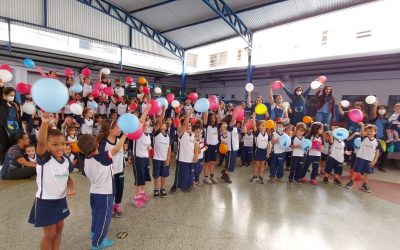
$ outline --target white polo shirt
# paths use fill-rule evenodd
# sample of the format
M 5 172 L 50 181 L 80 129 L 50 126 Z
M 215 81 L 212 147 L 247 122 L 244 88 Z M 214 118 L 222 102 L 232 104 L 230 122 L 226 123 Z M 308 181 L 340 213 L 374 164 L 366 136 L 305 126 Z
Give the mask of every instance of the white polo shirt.
M 357 157 L 368 161 L 373 161 L 376 151 L 378 148 L 378 142 L 376 138 L 373 138 L 372 140 L 367 137 L 363 137 L 362 140 L 361 145 L 357 153 Z
M 113 194 L 113 179 L 112 164 L 113 166 L 112 156 L 110 151 L 105 151 L 107 152 L 102 152 L 97 155 L 90 157 L 86 158 L 84 164 L 84 170 L 87 177 L 91 183 L 90 189 L 90 193 L 97 194 Z

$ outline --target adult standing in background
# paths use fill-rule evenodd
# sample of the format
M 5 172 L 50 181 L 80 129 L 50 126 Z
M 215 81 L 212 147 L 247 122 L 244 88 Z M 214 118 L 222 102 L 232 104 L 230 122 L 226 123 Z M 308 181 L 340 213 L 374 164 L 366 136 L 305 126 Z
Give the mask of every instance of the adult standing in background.
M 291 100 L 291 110 L 290 123 L 295 126 L 298 122 L 302 122 L 304 117 L 306 113 L 306 100 L 311 90 L 311 87 L 309 87 L 304 91 L 302 87 L 299 86 L 294 89 L 293 93 L 292 93 L 287 89 L 283 83 L 282 84 L 283 89 L 286 94 Z
M 335 118 L 334 114 L 335 114 L 334 108 L 335 110 L 335 99 L 334 99 L 332 90 L 331 86 L 327 85 L 328 86 L 321 86 L 321 87 L 316 93 L 316 95 L 318 99 L 318 109 L 316 117 L 316 120 L 322 123 L 323 124 L 330 126 L 331 121 L 336 119 Z
M 270 119 L 274 120 L 275 121 L 280 119 L 281 121 L 285 121 L 285 123 L 288 119 L 288 115 L 287 110 L 283 104 L 284 102 L 283 97 L 281 94 L 277 95 L 274 99 L 273 93 L 273 90 L 272 83 L 269 88 L 269 95 L 271 108 L 270 111 Z
M 255 108 L 257 104 L 265 104 L 263 100 L 262 96 L 258 96 L 255 101 L 254 105 L 252 104 L 251 95 L 251 91 L 248 92 L 247 103 L 247 108 L 251 111 L 251 115 L 255 112 Z M 268 111 L 264 114 L 257 114 L 256 117 L 256 121 L 263 120 L 267 120 L 269 119 L 269 115 Z

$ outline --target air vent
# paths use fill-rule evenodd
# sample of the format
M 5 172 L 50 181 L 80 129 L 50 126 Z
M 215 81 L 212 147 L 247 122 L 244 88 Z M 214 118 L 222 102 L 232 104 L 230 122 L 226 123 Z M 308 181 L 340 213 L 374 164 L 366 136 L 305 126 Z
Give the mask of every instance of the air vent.
M 359 39 L 369 37 L 371 37 L 372 33 L 372 31 L 371 30 L 367 30 L 365 31 L 361 31 L 356 33 L 356 38 Z
M 196 68 L 197 66 L 197 61 L 198 55 L 190 53 L 187 53 L 186 56 L 186 64 L 189 68 L 190 67 Z
M 209 66 L 210 68 L 215 67 L 223 66 L 227 64 L 227 51 L 219 53 L 210 55 L 209 56 Z
M 322 36 L 322 45 L 327 45 L 328 37 L 328 31 L 323 31 Z

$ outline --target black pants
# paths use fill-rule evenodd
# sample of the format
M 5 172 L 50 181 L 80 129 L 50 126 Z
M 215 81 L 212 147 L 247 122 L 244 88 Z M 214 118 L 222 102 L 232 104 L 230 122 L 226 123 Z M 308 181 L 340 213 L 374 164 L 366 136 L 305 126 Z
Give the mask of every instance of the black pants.
M 385 152 L 381 153 L 381 154 L 378 159 L 378 169 L 384 169 L 384 163 L 386 162 L 388 153 L 386 150 Z
M 122 172 L 114 175 L 115 191 L 114 200 L 115 198 L 115 204 L 120 204 L 122 200 L 124 185 L 124 172 Z
M 290 169 L 289 181 L 295 180 L 298 181 L 301 176 L 301 173 L 303 169 L 304 161 L 304 157 L 292 156 L 291 164 Z
M 36 168 L 30 167 L 21 167 L 23 168 L 18 168 L 10 170 L 8 170 L 6 174 L 4 179 L 9 180 L 26 179 L 36 175 Z

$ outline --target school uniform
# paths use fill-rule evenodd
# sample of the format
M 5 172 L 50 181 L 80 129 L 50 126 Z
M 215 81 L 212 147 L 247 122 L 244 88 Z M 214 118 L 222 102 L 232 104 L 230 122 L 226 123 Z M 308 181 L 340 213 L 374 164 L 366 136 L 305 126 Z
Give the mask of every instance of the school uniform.
M 241 153 L 242 163 L 244 163 L 244 165 L 249 166 L 251 165 L 252 157 L 253 157 L 253 153 L 254 137 L 253 133 L 245 133 L 243 136 L 243 147 Z
M 151 178 L 149 172 L 149 155 L 148 148 L 151 144 L 151 139 L 149 134 L 145 133 L 143 133 L 143 135 L 138 139 L 133 141 L 133 151 L 134 159 L 133 170 L 135 178 L 135 182 L 134 185 L 139 186 L 145 185 L 146 180 L 147 181 L 151 181 Z
M 73 163 L 76 158 L 75 155 L 76 154 L 70 153 L 70 155 L 65 155 L 67 154 L 63 155 L 70 161 L 73 166 L 74 169 L 76 167 L 74 163 Z
M 82 95 L 84 98 L 87 98 L 91 92 L 92 92 L 93 88 L 91 84 L 83 84 L 83 88 Z
M 178 139 L 179 143 L 178 144 L 177 163 L 176 182 L 173 186 L 181 189 L 185 190 L 189 188 L 193 185 L 193 179 L 190 178 L 194 172 L 194 166 L 193 162 L 194 154 L 195 141 L 194 134 L 189 132 L 185 131 L 182 136 Z
M 105 117 L 107 113 L 107 103 L 103 102 L 101 103 L 99 103 L 98 106 L 97 112 L 98 114 L 103 116 Z
M 323 146 L 323 138 L 320 136 L 311 136 L 310 140 L 312 141 L 312 146 L 307 155 L 306 158 L 301 178 L 305 177 L 308 171 L 310 165 L 312 165 L 311 179 L 315 179 L 318 175 L 319 165 L 320 163 Z
M 78 139 L 76 135 L 74 136 L 67 136 L 67 141 L 73 143 L 73 142 L 77 142 Z
M 153 173 L 152 175 L 154 179 L 156 179 L 160 177 L 168 177 L 170 173 L 169 170 L 170 166 L 169 165 L 165 165 L 165 161 L 167 160 L 168 156 L 168 152 L 170 145 L 170 139 L 168 134 L 163 134 L 159 129 L 155 134 L 153 139 L 154 143 L 153 169 Z
M 327 174 L 331 174 L 332 170 L 334 170 L 334 173 L 338 175 L 342 175 L 342 170 L 344 159 L 344 155 L 345 143 L 342 141 L 340 141 L 335 138 L 333 143 L 331 146 L 331 151 L 327 161 L 325 171 Z
M 199 138 L 201 139 L 196 140 L 199 147 L 198 162 L 194 164 L 195 166 L 194 165 L 195 174 L 194 181 L 197 182 L 200 180 L 200 175 L 202 171 L 203 167 L 203 160 L 206 144 L 205 146 L 204 138 Z
M 91 232 L 93 233 L 92 246 L 99 246 L 107 234 L 112 217 L 113 203 L 114 198 L 113 193 L 113 158 L 110 151 L 103 151 L 96 155 L 85 158 L 84 169 L 87 177 L 90 181 L 90 204 L 92 212 Z
M 114 93 L 116 94 L 120 97 L 124 96 L 125 94 L 125 88 L 121 86 L 116 86 L 114 89 Z
M 24 156 L 25 160 L 29 161 L 30 162 L 37 162 L 37 157 L 35 153 L 34 157 L 31 157 L 27 155 Z
M 354 171 L 358 173 L 364 174 L 371 174 L 374 172 L 372 167 L 369 164 L 374 160 L 377 148 L 378 149 L 379 144 L 376 138 L 370 139 L 367 137 L 363 137 L 362 140 L 360 148 L 357 154 L 357 156 L 354 167 Z
M 87 134 L 92 135 L 93 133 L 93 125 L 94 123 L 93 119 L 88 119 L 84 118 L 83 121 L 83 123 L 81 125 L 81 134 Z
M 300 147 L 298 148 L 293 148 L 292 153 L 292 157 L 291 164 L 290 168 L 289 181 L 293 181 L 294 179 L 297 183 L 299 180 L 303 169 L 304 163 L 304 159 L 305 151 Z M 305 137 L 300 137 L 296 136 L 292 138 L 292 145 L 301 145 L 301 140 Z
M 217 165 L 222 165 L 224 162 L 225 160 L 225 168 L 227 168 L 229 152 L 228 152 L 225 154 L 221 154 L 218 149 L 219 164 Z M 228 145 L 228 136 L 226 135 L 222 135 L 221 133 L 220 138 L 220 144 L 223 144 Z
M 36 193 L 36 197 L 30 213 L 29 223 L 34 224 L 35 227 L 43 227 L 53 225 L 65 219 L 70 214 L 66 199 L 66 191 L 69 174 L 74 169 L 71 163 L 65 156 L 59 161 L 53 157 L 50 153 L 46 152 L 43 157 L 38 157 L 36 169 L 37 176 L 36 181 L 38 189 Z
M 234 171 L 236 167 L 236 161 L 239 148 L 239 134 L 236 125 L 232 126 L 234 127 L 228 126 L 227 128 L 228 134 L 227 138 L 228 146 L 228 159 L 227 170 L 230 172 L 234 172 Z
M 324 139 L 324 142 L 323 147 L 321 153 L 321 161 L 327 161 L 328 157 L 329 157 L 331 145 L 330 145 L 329 141 L 328 141 Z
M 208 125 L 205 130 L 205 141 L 207 145 L 207 149 L 204 154 L 204 162 L 207 163 L 211 161 L 216 161 L 217 159 L 218 143 L 219 145 L 218 136 L 218 126 L 212 127 L 214 126 Z
M 126 113 L 127 111 L 128 105 L 126 104 L 120 103 L 119 105 L 118 103 L 117 110 L 118 115 L 122 115 Z
M 279 138 L 284 135 L 284 133 L 280 134 L 277 132 L 273 132 L 272 137 L 273 140 L 278 139 L 278 142 L 275 144 L 273 144 L 270 160 L 270 178 L 275 178 L 275 177 L 280 179 L 283 178 L 284 174 L 284 164 L 286 156 L 285 148 L 282 148 L 279 142 Z
M 286 146 L 285 153 L 285 164 L 286 168 L 290 168 L 291 164 L 292 157 L 292 153 L 293 149 L 289 146 L 287 148 Z
M 267 133 L 265 131 L 264 133 L 260 132 L 256 132 L 255 137 L 255 142 L 256 146 L 254 158 L 254 161 L 266 161 L 267 159 L 267 149 L 269 141 L 269 137 Z

